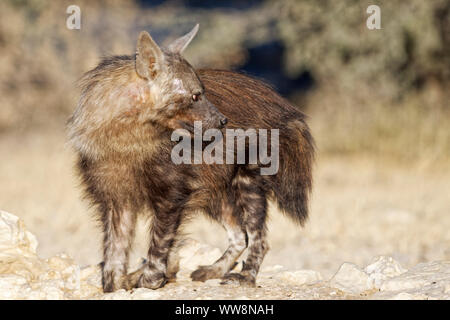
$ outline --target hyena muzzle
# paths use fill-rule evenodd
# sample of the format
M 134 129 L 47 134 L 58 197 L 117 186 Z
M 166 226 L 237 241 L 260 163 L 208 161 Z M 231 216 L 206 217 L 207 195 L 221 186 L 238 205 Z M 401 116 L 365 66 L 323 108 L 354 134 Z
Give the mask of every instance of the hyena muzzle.
M 68 136 L 78 155 L 78 169 L 87 196 L 95 207 L 103 227 L 103 250 L 102 279 L 104 292 L 133 287 L 159 288 L 176 275 L 177 269 L 176 253 L 178 229 L 187 217 L 196 212 L 203 212 L 220 223 L 226 229 L 230 245 L 221 258 L 209 266 L 201 266 L 190 275 L 193 280 L 202 281 L 213 278 L 222 278 L 224 283 L 235 282 L 254 286 L 261 263 L 268 249 L 266 223 L 268 200 L 274 200 L 281 210 L 300 224 L 304 223 L 308 214 L 308 200 L 312 183 L 313 141 L 303 113 L 262 82 L 235 72 L 216 70 L 196 70 L 180 55 L 198 31 L 198 24 L 191 32 L 176 40 L 166 48 L 159 47 L 147 32 L 140 32 L 136 54 L 132 56 L 116 56 L 104 59 L 96 68 L 86 73 L 80 81 L 81 95 L 78 105 L 68 122 Z M 261 175 L 259 170 L 262 164 L 176 164 L 171 161 L 171 151 L 175 144 L 171 139 L 172 132 L 178 128 L 193 132 L 193 121 L 201 121 L 204 128 L 279 129 L 279 169 L 275 175 Z M 137 216 L 141 213 L 152 217 L 148 255 L 145 264 L 135 272 L 128 274 L 128 258 L 133 239 Z M 240 256 L 247 247 L 248 255 L 239 274 L 231 272 Z

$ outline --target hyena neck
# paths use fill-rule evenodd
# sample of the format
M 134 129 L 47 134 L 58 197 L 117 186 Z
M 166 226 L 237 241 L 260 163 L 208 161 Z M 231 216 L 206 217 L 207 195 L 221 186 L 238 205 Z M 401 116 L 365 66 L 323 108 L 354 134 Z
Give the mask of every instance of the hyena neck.
M 139 159 L 147 157 L 158 150 L 166 137 L 170 142 L 170 136 L 165 137 L 151 121 L 153 115 L 154 103 L 151 87 L 151 82 L 141 78 L 135 72 L 135 58 L 131 56 L 117 56 L 104 59 L 96 68 L 86 73 L 79 82 L 82 91 L 77 108 L 73 115 L 69 120 L 68 127 L 70 141 L 77 151 L 85 157 L 92 159 L 101 159 L 114 157 Z

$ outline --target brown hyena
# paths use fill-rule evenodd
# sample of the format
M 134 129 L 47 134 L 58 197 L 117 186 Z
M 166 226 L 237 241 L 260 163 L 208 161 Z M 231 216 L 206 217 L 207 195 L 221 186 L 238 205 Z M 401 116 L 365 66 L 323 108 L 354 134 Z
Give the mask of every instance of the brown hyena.
M 308 200 L 312 182 L 313 141 L 302 113 L 262 82 L 236 72 L 213 70 L 196 70 L 180 55 L 198 31 L 198 24 L 194 29 L 165 48 L 160 48 L 146 31 L 139 35 L 136 55 L 111 57 L 103 60 L 96 68 L 86 73 L 81 80 L 82 93 L 77 108 L 68 122 L 69 138 L 79 156 L 78 167 L 87 196 L 96 207 L 103 226 L 103 257 L 102 270 L 103 288 L 105 292 L 134 287 L 160 288 L 176 273 L 176 261 L 172 258 L 178 229 L 187 216 L 194 212 L 203 212 L 219 222 L 228 232 L 229 247 L 220 259 L 210 266 L 202 266 L 191 274 L 192 280 L 203 281 L 213 278 L 223 278 L 223 283 L 236 282 L 254 286 L 259 268 L 268 249 L 266 234 L 267 200 L 274 200 L 282 211 L 303 225 L 308 213 Z M 202 121 L 203 128 L 234 128 L 279 129 L 279 169 L 275 175 L 261 175 L 259 170 L 262 164 L 176 164 L 171 161 L 171 151 L 175 144 L 171 139 L 172 132 L 181 127 L 192 133 L 194 121 Z M 127 273 L 128 257 L 134 234 L 137 215 L 141 212 L 152 216 L 148 257 L 142 268 L 131 274 Z M 246 247 L 249 252 L 240 273 L 231 273 L 235 263 Z

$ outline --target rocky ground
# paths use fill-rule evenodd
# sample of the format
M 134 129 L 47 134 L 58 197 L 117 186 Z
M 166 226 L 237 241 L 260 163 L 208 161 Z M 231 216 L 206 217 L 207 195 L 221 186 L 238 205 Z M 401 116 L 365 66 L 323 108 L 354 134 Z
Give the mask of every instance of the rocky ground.
M 101 277 L 98 265 L 80 267 L 68 255 L 61 254 L 45 259 L 39 257 L 36 253 L 38 243 L 36 237 L 26 229 L 23 222 L 16 216 L 0 210 L 0 299 L 450 299 L 450 261 L 431 262 L 418 264 L 407 270 L 391 257 L 383 256 L 374 258 L 372 263 L 364 267 L 349 263 L 344 263 L 331 278 L 324 278 L 319 271 L 311 270 L 290 270 L 280 265 L 267 266 L 263 268 L 258 279 L 256 288 L 246 288 L 233 285 L 220 285 L 219 280 L 210 280 L 204 283 L 192 282 L 188 274 L 200 264 L 211 263 L 221 255 L 221 250 L 200 243 L 194 240 L 188 240 L 180 250 L 180 270 L 177 280 L 158 290 L 140 289 L 129 291 L 121 290 L 113 293 L 103 294 L 101 287 Z

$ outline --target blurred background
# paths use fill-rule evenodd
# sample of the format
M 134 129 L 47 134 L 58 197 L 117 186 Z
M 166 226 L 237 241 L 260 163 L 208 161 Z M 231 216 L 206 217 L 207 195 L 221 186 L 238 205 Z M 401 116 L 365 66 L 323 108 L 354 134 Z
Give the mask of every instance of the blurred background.
M 163 1 L 79 1 L 3 0 L 0 6 L 0 208 L 20 216 L 40 242 L 39 252 L 44 256 L 66 251 L 82 265 L 100 262 L 100 235 L 90 210 L 82 200 L 73 168 L 75 157 L 70 147 L 66 146 L 64 124 L 76 105 L 79 92 L 74 83 L 82 74 L 96 66 L 102 56 L 134 53 L 138 32 L 148 30 L 156 41 L 163 45 L 191 30 L 195 23 L 200 23 L 200 31 L 185 53 L 185 57 L 195 66 L 238 70 L 265 80 L 308 115 L 318 152 L 310 223 L 302 230 L 272 210 L 270 228 L 270 250 L 264 265 L 280 264 L 292 268 L 312 268 L 331 275 L 343 261 L 366 264 L 376 255 L 391 255 L 407 266 L 421 261 L 450 259 L 450 104 L 450 2 L 444 0 L 374 1 L 302 1 L 298 0 L 202 1 L 193 0 Z M 195 239 L 225 248 L 226 234 L 217 226 L 199 217 L 186 229 Z M 368 30 L 366 7 L 376 3 L 381 9 L 381 30 Z M 68 5 L 78 5 L 81 10 L 81 30 L 69 30 L 66 26 Z M 138 235 L 135 257 L 145 255 L 145 227 Z

